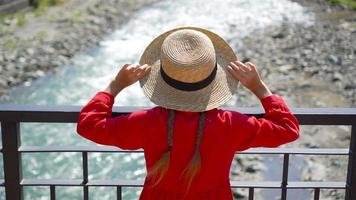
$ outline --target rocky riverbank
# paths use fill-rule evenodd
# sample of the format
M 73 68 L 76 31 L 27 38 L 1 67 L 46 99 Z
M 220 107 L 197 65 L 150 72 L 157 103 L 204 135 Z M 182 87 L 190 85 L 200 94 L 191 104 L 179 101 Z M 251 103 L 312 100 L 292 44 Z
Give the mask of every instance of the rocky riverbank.
M 302 1 L 297 1 L 307 7 L 309 12 L 315 13 L 316 23 L 310 26 L 301 25 L 292 25 L 287 22 L 281 27 L 273 27 L 257 31 L 244 38 L 242 44 L 236 44 L 237 53 L 241 60 L 251 60 L 259 67 L 264 80 L 276 94 L 283 96 L 291 107 L 355 107 L 356 103 L 356 13 L 341 6 L 333 7 L 329 4 L 318 1 Z M 300 139 L 286 146 L 318 148 L 348 148 L 350 139 L 350 128 L 343 126 L 303 126 Z M 345 181 L 347 168 L 347 158 L 339 156 L 304 156 L 305 162 L 301 180 L 318 181 Z M 262 158 L 254 157 L 246 160 L 238 158 L 236 160 L 239 166 L 239 178 L 243 174 L 248 174 L 255 180 L 259 180 L 266 166 L 257 164 L 254 170 L 248 170 L 246 166 L 251 166 L 251 159 L 254 163 Z M 258 106 L 258 101 L 248 92 L 242 88 L 239 92 L 240 97 L 237 101 L 237 105 Z M 344 190 L 322 190 L 321 199 L 332 200 L 344 198 Z M 247 198 L 247 191 L 241 191 L 238 196 Z
M 116 29 L 122 24 L 139 9 L 158 0 L 126 0 L 122 1 L 116 0 L 95 0 L 91 1 L 79 0 L 72 0 L 62 5 L 50 8 L 45 13 L 40 16 L 30 12 L 26 14 L 26 23 L 18 27 L 12 28 L 18 24 L 19 19 L 11 20 L 6 20 L 1 24 L 0 39 L 0 98 L 5 98 L 12 87 L 22 84 L 30 84 L 32 80 L 45 75 L 47 73 L 66 63 L 70 62 L 70 59 L 74 54 L 91 46 L 97 45 L 104 35 Z

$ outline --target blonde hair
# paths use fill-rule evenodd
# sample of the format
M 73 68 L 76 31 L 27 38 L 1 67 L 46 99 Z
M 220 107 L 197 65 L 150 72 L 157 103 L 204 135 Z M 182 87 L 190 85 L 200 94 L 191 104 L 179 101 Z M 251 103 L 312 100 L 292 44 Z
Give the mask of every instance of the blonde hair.
M 171 152 L 173 144 L 173 129 L 175 114 L 175 110 L 169 110 L 167 121 L 167 137 L 168 149 L 154 165 L 148 169 L 147 177 L 151 182 L 152 187 L 156 186 L 163 178 L 167 172 L 169 167 Z M 183 175 L 187 184 L 186 191 L 186 195 L 189 190 L 194 179 L 199 172 L 201 167 L 201 158 L 199 149 L 202 137 L 204 126 L 205 124 L 206 112 L 201 112 L 200 114 L 197 135 L 193 157 L 192 158 L 182 173 L 181 178 Z

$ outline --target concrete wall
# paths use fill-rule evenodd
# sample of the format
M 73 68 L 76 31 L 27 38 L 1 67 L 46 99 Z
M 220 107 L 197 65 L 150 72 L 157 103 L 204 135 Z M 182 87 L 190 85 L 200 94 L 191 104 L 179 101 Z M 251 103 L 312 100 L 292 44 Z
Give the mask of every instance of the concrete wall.
M 18 10 L 22 9 L 29 6 L 30 2 L 30 0 L 0 0 L 0 14 L 9 14 L 17 11 Z
M 0 0 L 0 5 L 5 4 L 13 1 L 11 0 Z

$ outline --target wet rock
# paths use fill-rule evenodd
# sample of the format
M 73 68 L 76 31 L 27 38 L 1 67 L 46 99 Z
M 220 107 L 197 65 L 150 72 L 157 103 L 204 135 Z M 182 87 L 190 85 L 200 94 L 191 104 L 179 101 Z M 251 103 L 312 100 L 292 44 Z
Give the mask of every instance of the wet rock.
M 340 81 L 344 78 L 343 77 L 339 72 L 335 72 L 333 75 L 333 79 L 332 80 L 333 82 Z
M 332 160 L 332 163 L 331 164 L 336 167 L 341 167 L 341 162 L 338 160 L 334 160 L 336 159 Z
M 4 68 L 5 71 L 6 69 L 6 72 L 10 73 L 14 71 L 15 69 L 15 64 L 13 62 L 9 62 L 8 64 L 7 62 Z
M 344 88 L 346 90 L 356 90 L 356 84 L 346 84 Z
M 285 65 L 278 67 L 278 71 L 284 74 L 286 74 L 290 73 L 290 71 L 294 69 L 294 66 L 292 65 Z
M 0 75 L 0 86 L 1 88 L 5 88 L 7 86 L 7 82 L 5 77 L 1 77 Z
M 319 65 L 325 65 L 325 61 L 320 59 L 318 60 L 316 60 L 316 64 Z
M 10 26 L 13 22 L 15 20 L 5 18 L 3 21 L 3 24 L 7 26 Z
M 8 81 L 5 83 L 9 86 L 15 85 L 15 83 L 17 83 L 16 79 L 13 77 L 15 77 L 13 73 L 11 76 L 7 77 L 8 78 L 4 80 Z
M 306 62 L 301 62 L 300 65 L 301 68 L 306 68 L 310 65 Z
M 239 192 L 233 192 L 233 194 L 234 198 L 239 199 L 247 198 L 247 196 Z
M 45 75 L 44 71 L 40 70 L 37 70 L 35 73 L 36 77 L 41 77 Z
M 256 172 L 261 170 L 258 166 L 254 165 L 251 165 L 247 166 L 245 170 L 246 170 L 247 173 L 256 173 Z
M 23 63 L 21 64 L 26 63 L 26 58 L 24 57 L 20 57 L 17 59 L 18 63 Z
M 10 62 L 16 59 L 17 55 L 17 50 L 12 50 L 14 51 L 5 51 L 4 56 L 5 59 L 4 60 L 9 62 L 10 60 Z
M 97 17 L 91 17 L 89 20 L 90 23 L 96 25 L 100 25 L 104 22 L 103 21 L 101 18 Z
M 272 38 L 277 39 L 281 39 L 285 37 L 285 34 L 282 32 L 280 32 L 272 36 Z
M 56 51 L 57 50 L 50 46 L 42 46 L 40 49 L 41 52 L 48 54 L 54 54 Z
M 33 66 L 37 63 L 39 62 L 35 59 L 33 58 L 31 58 L 28 63 L 30 65 L 28 66 Z
M 338 57 L 334 55 L 328 55 L 327 57 L 327 61 L 331 62 L 333 64 L 341 65 L 341 58 Z
M 29 48 L 25 50 L 27 51 L 25 52 L 29 55 L 27 56 L 31 56 L 30 57 L 34 55 L 35 53 L 36 52 L 34 48 Z
M 52 44 L 52 47 L 57 50 L 62 50 L 64 47 L 62 42 L 58 41 L 54 41 Z

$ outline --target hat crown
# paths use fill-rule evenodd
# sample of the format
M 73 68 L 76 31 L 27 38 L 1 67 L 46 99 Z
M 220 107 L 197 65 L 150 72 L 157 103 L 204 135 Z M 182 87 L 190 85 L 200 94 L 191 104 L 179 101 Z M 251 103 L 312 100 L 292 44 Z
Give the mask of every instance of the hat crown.
M 208 36 L 201 32 L 193 30 L 179 30 L 172 33 L 165 38 L 161 47 L 160 59 L 162 67 L 165 73 L 170 77 L 181 82 L 192 83 L 198 82 L 208 77 L 212 72 L 216 64 L 216 58 L 214 46 L 212 42 Z

